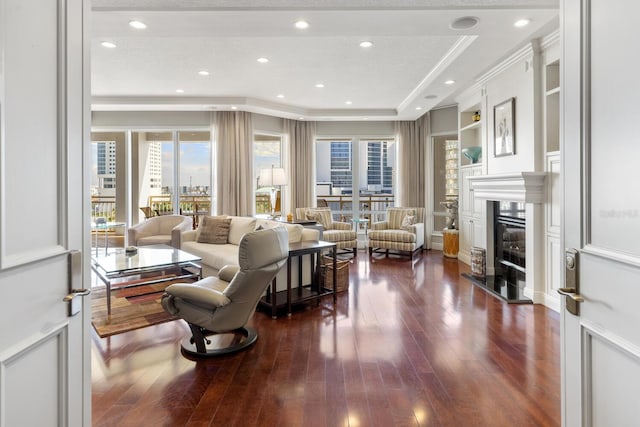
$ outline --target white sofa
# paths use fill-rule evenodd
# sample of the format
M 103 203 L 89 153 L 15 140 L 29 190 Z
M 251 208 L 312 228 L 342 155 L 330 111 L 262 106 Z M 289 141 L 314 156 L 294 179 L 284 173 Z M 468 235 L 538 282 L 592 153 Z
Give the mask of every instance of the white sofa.
M 202 277 L 217 276 L 220 269 L 226 265 L 238 265 L 239 242 L 245 233 L 251 232 L 259 228 L 272 228 L 276 226 L 283 226 L 287 229 L 289 242 L 312 241 L 319 239 L 319 231 L 315 229 L 305 228 L 300 225 L 284 223 L 270 220 L 248 217 L 226 216 L 231 219 L 227 244 L 214 244 L 198 242 L 199 229 L 182 232 L 181 241 L 181 250 L 202 258 Z M 305 256 L 303 262 L 303 281 L 306 285 L 311 281 L 310 272 L 309 257 Z M 277 274 L 276 281 L 278 290 L 286 289 L 286 267 Z M 297 275 L 298 262 L 293 262 L 292 267 L 292 286 L 297 286 Z

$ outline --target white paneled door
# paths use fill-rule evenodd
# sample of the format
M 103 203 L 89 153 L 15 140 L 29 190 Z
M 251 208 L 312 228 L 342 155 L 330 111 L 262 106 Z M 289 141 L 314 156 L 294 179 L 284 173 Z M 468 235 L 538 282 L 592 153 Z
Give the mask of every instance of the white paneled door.
M 87 26 L 91 2 L 80 0 L 0 0 L 0 426 L 71 426 L 90 425 L 89 299 L 72 293 L 71 289 L 81 289 L 89 286 L 88 260 L 89 248 L 87 207 L 89 190 L 83 164 L 89 164 L 83 141 L 87 141 L 90 126 L 89 99 L 89 71 Z
M 569 296 L 561 298 L 562 370 L 563 425 L 571 426 L 637 426 L 640 419 L 639 399 L 640 393 L 640 290 L 640 180 L 637 175 L 640 149 L 637 114 L 640 95 L 640 57 L 633 45 L 638 36 L 637 17 L 640 13 L 640 2 L 634 0 L 601 1 L 597 0 L 565 0 L 561 2 L 562 62 L 562 150 L 564 185 L 563 241 L 566 249 L 577 249 L 577 256 L 566 253 L 565 265 L 570 267 L 564 286 Z M 564 306 L 567 300 L 579 306 L 579 315 L 571 314 Z M 577 293 L 566 288 L 572 288 L 571 271 L 576 273 Z

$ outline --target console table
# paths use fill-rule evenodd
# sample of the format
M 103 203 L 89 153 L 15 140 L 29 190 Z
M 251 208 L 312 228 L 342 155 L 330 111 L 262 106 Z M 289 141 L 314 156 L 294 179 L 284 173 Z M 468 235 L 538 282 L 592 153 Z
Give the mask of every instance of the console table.
M 321 284 L 320 276 L 322 251 L 331 250 L 333 263 L 333 283 L 337 283 L 337 256 L 336 243 L 321 241 L 303 241 L 290 244 L 287 265 L 287 289 L 282 291 L 276 291 L 276 279 L 272 281 L 271 286 L 267 293 L 260 301 L 261 305 L 271 309 L 272 318 L 277 318 L 277 312 L 278 308 L 286 307 L 287 315 L 291 317 L 293 305 L 318 300 L 326 295 L 333 294 L 334 307 L 337 300 L 337 285 L 332 289 L 324 288 Z M 310 264 L 312 283 L 302 285 L 302 260 L 305 255 L 310 256 L 311 260 Z M 298 258 L 298 281 L 300 285 L 293 289 L 291 285 L 291 266 L 294 258 Z

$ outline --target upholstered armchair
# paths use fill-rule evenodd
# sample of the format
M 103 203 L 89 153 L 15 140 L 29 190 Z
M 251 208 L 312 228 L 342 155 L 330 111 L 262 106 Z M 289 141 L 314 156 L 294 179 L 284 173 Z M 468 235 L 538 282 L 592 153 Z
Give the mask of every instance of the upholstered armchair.
M 181 233 L 192 229 L 193 220 L 191 217 L 178 215 L 165 215 L 152 217 L 140 223 L 133 226 L 128 229 L 128 245 L 135 246 L 140 246 L 160 244 L 167 244 L 179 249 L 181 244 Z
M 343 222 L 333 221 L 330 208 L 326 207 L 320 207 L 316 208 L 296 208 L 296 218 L 299 220 L 315 220 L 323 226 L 322 236 L 322 240 L 334 243 L 336 243 L 337 250 L 352 252 L 354 256 L 357 256 L 357 233 L 353 229 L 353 225 L 349 223 Z
M 288 234 L 284 226 L 273 228 L 250 232 L 243 235 L 239 245 L 239 266 L 226 266 L 220 269 L 217 277 L 210 276 L 194 283 L 183 283 L 173 284 L 167 287 L 161 301 L 165 311 L 186 321 L 191 329 L 192 336 L 184 339 L 181 348 L 188 354 L 199 356 L 212 356 L 230 353 L 247 347 L 257 340 L 257 333 L 254 328 L 246 326 L 266 288 L 286 262 L 289 252 Z M 229 340 L 225 335 L 233 335 Z
M 387 209 L 387 220 L 380 222 L 374 222 L 371 226 L 368 236 L 369 255 L 382 252 L 387 254 L 391 253 L 409 256 L 412 259 L 417 250 L 424 247 L 424 226 L 425 208 L 412 208 L 394 207 Z

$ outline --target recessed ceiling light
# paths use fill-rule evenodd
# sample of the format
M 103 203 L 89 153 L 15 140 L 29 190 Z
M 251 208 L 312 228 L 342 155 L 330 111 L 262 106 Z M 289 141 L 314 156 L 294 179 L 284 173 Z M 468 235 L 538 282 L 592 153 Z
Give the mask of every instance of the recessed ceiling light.
M 427 95 L 423 98 L 428 99 L 436 99 L 437 97 L 438 96 L 434 94 L 431 94 Z
M 178 93 L 184 93 L 184 90 L 182 89 L 176 89 L 175 92 Z
M 464 30 L 469 29 L 475 27 L 479 23 L 479 19 L 477 17 L 469 16 L 465 16 L 455 20 L 450 24 L 450 28 L 456 30 Z
M 257 59 L 257 62 L 262 63 L 268 63 L 269 61 L 269 59 L 264 57 L 261 57 Z
M 323 88 L 326 86 L 322 83 L 318 83 L 314 85 L 316 86 L 314 87 L 319 88 Z
M 348 100 L 344 102 L 346 103 L 344 104 L 351 105 L 352 103 L 352 101 Z
M 363 120 L 368 120 L 368 118 L 366 117 L 364 117 Z
M 234 106 L 229 107 L 233 110 L 237 110 L 237 108 L 238 107 Z
M 202 76 L 208 76 L 209 74 L 210 73 L 206 70 L 201 70 L 197 72 L 199 73 L 198 74 Z
M 299 120 L 304 120 L 304 117 L 300 116 L 302 117 L 298 117 Z
M 277 98 L 281 98 L 281 99 L 286 97 L 282 94 L 278 94 L 277 97 Z
M 101 45 L 106 48 L 114 48 L 118 47 L 112 42 L 107 41 L 103 41 L 102 43 L 101 41 Z
M 373 46 L 373 43 L 370 41 L 364 41 L 359 44 L 361 48 L 368 48 Z
M 455 80 L 453 80 L 449 79 L 451 80 L 446 80 L 444 83 L 447 85 L 451 85 L 455 83 Z
M 527 25 L 531 22 L 530 19 L 528 19 L 524 18 L 526 19 L 521 19 L 515 22 L 514 25 L 516 27 L 523 27 Z
M 139 29 L 146 29 L 147 27 L 148 26 L 144 23 L 140 21 L 136 20 L 133 20 L 129 22 L 129 24 L 132 28 Z
M 303 20 L 298 20 L 300 21 L 295 22 L 295 27 L 299 29 L 305 29 L 309 27 L 309 23 L 308 22 Z
M 417 108 L 416 106 L 416 110 L 422 110 L 422 107 L 418 106 Z

